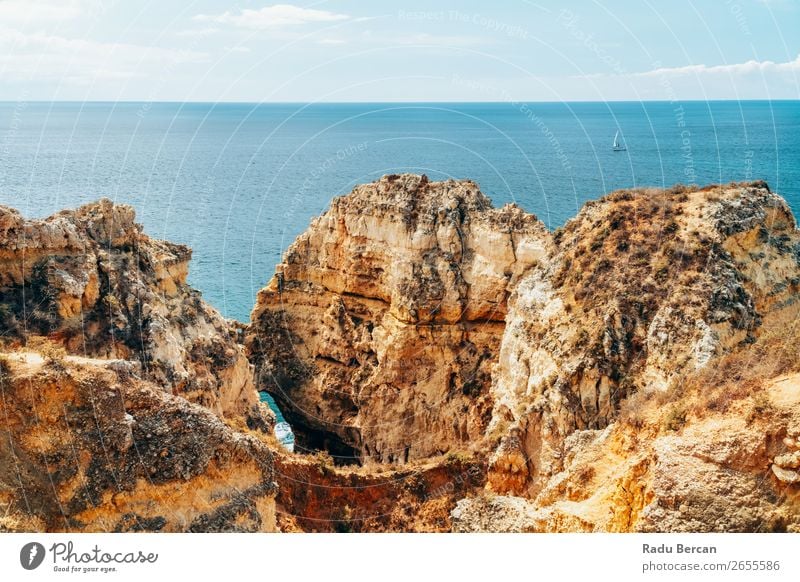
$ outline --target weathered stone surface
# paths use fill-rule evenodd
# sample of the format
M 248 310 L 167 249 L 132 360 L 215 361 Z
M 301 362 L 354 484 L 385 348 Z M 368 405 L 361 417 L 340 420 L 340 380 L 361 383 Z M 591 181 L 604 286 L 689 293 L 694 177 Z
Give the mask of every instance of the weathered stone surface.
M 147 238 L 133 220 L 132 210 L 106 201 L 35 222 L 0 208 L 0 309 L 4 424 L 0 431 L 0 528 L 10 530 L 151 531 L 262 531 L 278 526 L 285 531 L 800 531 L 800 331 L 797 326 L 800 285 L 800 236 L 786 203 L 761 183 L 617 192 L 587 206 L 555 234 L 513 205 L 496 210 L 471 181 L 431 183 L 423 176 L 387 176 L 335 201 L 290 248 L 269 285 L 261 291 L 244 339 L 261 387 L 276 395 L 305 446 L 359 458 L 363 466 L 336 466 L 327 454 L 293 455 L 281 450 L 269 433 L 271 418 L 255 405 L 253 372 L 235 338 L 239 333 L 185 284 L 189 249 Z
M 575 531 L 648 532 L 747 532 L 800 531 L 800 490 L 795 470 L 782 468 L 778 463 L 793 460 L 793 448 L 786 445 L 779 436 L 796 430 L 800 421 L 800 376 L 794 375 L 774 381 L 764 389 L 772 404 L 753 418 L 753 398 L 745 398 L 724 411 L 698 410 L 690 415 L 681 430 L 666 429 L 657 402 L 642 402 L 637 413 L 643 416 L 634 423 L 621 419 L 600 430 L 578 430 L 565 439 L 560 470 L 549 479 L 535 497 L 505 497 L 486 494 L 459 500 L 452 514 L 455 531 L 520 531 L 543 532 Z
M 765 381 L 798 369 L 791 324 L 797 319 L 800 238 L 787 204 L 762 183 L 618 192 L 586 205 L 575 219 L 552 235 L 516 208 L 493 210 L 471 182 L 431 184 L 424 177 L 394 176 L 360 188 L 340 199 L 291 247 L 272 282 L 260 294 L 246 342 L 259 371 L 259 385 L 275 393 L 309 433 L 334 435 L 363 458 L 393 462 L 432 457 L 445 450 L 470 449 L 489 456 L 486 492 L 462 500 L 452 515 L 455 529 L 499 531 L 753 531 L 797 529 L 794 451 L 775 447 L 795 418 L 792 396 L 777 402 Z M 486 358 L 478 368 L 461 357 L 465 338 Z M 477 399 L 466 397 L 463 371 L 477 379 Z
M 277 496 L 278 523 L 282 531 L 335 532 L 446 532 L 451 530 L 450 514 L 458 499 L 485 485 L 486 468 L 481 459 L 460 454 L 447 456 L 434 462 L 412 462 L 402 465 L 390 465 L 379 467 L 335 467 L 330 457 L 322 455 L 289 455 L 277 453 L 275 469 L 280 488 Z
M 0 529 L 11 531 L 274 531 L 276 527 L 272 452 L 258 438 L 233 431 L 254 428 L 270 434 L 274 417 L 258 401 L 253 382 L 253 371 L 235 337 L 236 330 L 185 283 L 191 251 L 186 247 L 148 238 L 135 222 L 133 209 L 104 200 L 72 211 L 64 211 L 43 220 L 27 220 L 14 210 L 0 207 L 0 375 L 3 397 L 0 407 Z
M 338 198 L 289 249 L 273 280 L 259 293 L 246 343 L 251 359 L 257 366 L 259 387 L 275 394 L 299 432 L 325 434 L 345 444 L 364 460 L 404 462 L 470 446 L 482 439 L 492 406 L 489 394 L 490 376 L 503 330 L 507 295 L 522 275 L 549 254 L 550 237 L 541 222 L 512 205 L 496 210 L 472 181 L 430 183 L 424 176 L 387 176 L 374 183 L 357 187 L 350 195 Z
M 137 378 L 134 365 L 69 356 L 56 360 L 42 359 L 37 353 L 25 351 L 4 355 L 0 363 L 0 383 L 3 395 L 0 405 L 0 489 L 0 531 L 76 531 L 99 532 L 126 531 L 276 531 L 273 455 L 260 439 L 235 432 L 210 411 Z
M 791 436 L 785 437 L 782 442 L 785 448 L 785 452 L 774 457 L 771 469 L 776 478 L 783 483 L 790 484 L 800 484 L 800 444 L 796 437 L 800 435 L 796 433 Z
M 235 339 L 233 328 L 186 283 L 191 252 L 187 247 L 149 238 L 136 222 L 133 208 L 103 200 L 72 211 L 63 211 L 43 220 L 25 220 L 17 211 L 0 206 L 0 322 L 5 343 L 25 344 L 37 334 L 63 345 L 71 353 L 91 357 L 137 360 L 144 376 L 170 393 L 179 394 L 229 418 L 260 415 L 251 367 Z
M 523 276 L 511 295 L 506 325 L 491 389 L 494 405 L 490 431 L 517 431 L 528 463 L 528 495 L 535 496 L 560 469 L 563 441 L 576 430 L 602 429 L 616 420 L 620 404 L 634 393 L 672 391 L 680 376 L 706 367 L 713 358 L 738 351 L 759 337 L 764 317 L 786 321 L 796 317 L 798 262 L 789 250 L 800 241 L 793 216 L 783 200 L 761 183 L 694 189 L 621 191 L 589 204 L 555 236 L 556 252 Z M 492 467 L 489 483 L 504 479 L 502 462 Z

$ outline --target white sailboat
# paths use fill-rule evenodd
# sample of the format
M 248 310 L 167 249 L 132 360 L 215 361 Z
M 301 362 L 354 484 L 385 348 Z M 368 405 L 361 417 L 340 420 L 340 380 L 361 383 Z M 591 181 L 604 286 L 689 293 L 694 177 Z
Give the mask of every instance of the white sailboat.
M 619 137 L 619 130 L 618 130 L 615 135 L 613 143 L 613 151 L 625 151 L 626 147 L 620 143 L 618 139 Z

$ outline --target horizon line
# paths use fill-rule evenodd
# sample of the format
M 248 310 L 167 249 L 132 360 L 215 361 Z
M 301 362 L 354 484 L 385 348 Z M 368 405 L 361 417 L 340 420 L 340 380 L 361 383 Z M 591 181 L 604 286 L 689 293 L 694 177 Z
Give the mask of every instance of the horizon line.
M 86 100 L 6 99 L 0 99 L 0 104 L 17 104 L 21 103 L 40 104 L 189 104 L 216 105 L 358 105 L 381 104 L 465 104 L 493 104 L 535 103 L 546 104 L 577 103 L 598 104 L 627 103 L 717 103 L 722 102 L 739 103 L 760 102 L 764 103 L 785 102 L 800 102 L 800 97 L 768 99 L 763 98 L 745 99 L 726 98 L 716 99 L 651 99 L 629 100 L 625 99 L 613 100 L 591 100 L 587 99 L 563 100 L 528 100 L 524 99 L 495 101 L 419 100 L 330 101 L 240 101 L 236 100 L 226 101 L 192 100 L 138 100 L 134 99 L 116 100 Z

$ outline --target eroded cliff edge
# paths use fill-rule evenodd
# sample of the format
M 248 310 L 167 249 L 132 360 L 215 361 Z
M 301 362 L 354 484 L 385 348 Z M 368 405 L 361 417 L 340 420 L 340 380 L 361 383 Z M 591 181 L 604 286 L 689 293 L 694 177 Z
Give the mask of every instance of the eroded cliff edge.
M 40 220 L 28 220 L 12 209 L 0 207 L 0 505 L 0 531 L 274 531 L 276 527 L 273 453 L 263 439 L 271 428 L 272 414 L 258 402 L 251 367 L 236 339 L 237 330 L 186 284 L 190 249 L 148 237 L 134 219 L 134 209 L 105 200 Z
M 424 176 L 394 175 L 357 188 L 334 203 L 290 248 L 269 285 L 259 295 L 246 341 L 260 387 L 274 393 L 312 446 L 322 446 L 365 462 L 403 463 L 464 450 L 488 460 L 487 490 L 468 494 L 453 514 L 457 529 L 736 531 L 798 528 L 797 402 L 796 320 L 800 264 L 800 238 L 788 205 L 762 182 L 705 187 L 620 191 L 588 204 L 563 228 L 550 234 L 536 218 L 513 206 L 495 210 L 472 181 L 430 183 Z
M 35 221 L 0 207 L 0 406 L 0 530 L 103 531 L 289 531 L 798 531 L 800 527 L 800 336 L 797 329 L 800 282 L 800 235 L 786 203 L 763 183 L 616 192 L 584 206 L 576 218 L 554 233 L 514 205 L 495 210 L 473 181 L 429 182 L 424 176 L 392 175 L 337 199 L 292 246 L 259 298 L 244 334 L 210 307 L 185 283 L 189 249 L 147 237 L 135 222 L 131 208 L 104 201 Z M 272 415 L 257 403 L 257 388 L 277 396 L 309 454 L 289 455 L 271 437 Z
M 795 221 L 786 203 L 762 182 L 703 188 L 617 192 L 588 205 L 555 236 L 558 250 L 547 267 L 533 272 L 515 289 L 492 388 L 497 403 L 492 428 L 505 436 L 490 460 L 489 479 L 491 491 L 527 498 L 485 498 L 462 502 L 455 513 L 457 529 L 506 528 L 503 504 L 524 517 L 512 527 L 532 530 L 755 531 L 797 529 L 800 517 L 795 465 L 800 391 L 797 339 L 800 242 Z M 495 517 L 491 526 L 484 520 L 487 511 Z M 788 458 L 795 467 L 784 474 Z
M 137 361 L 148 379 L 223 416 L 258 415 L 258 401 L 253 385 L 251 367 L 235 339 L 236 330 L 202 299 L 198 291 L 185 284 L 192 250 L 185 246 L 153 239 L 143 233 L 131 207 L 105 200 L 70 211 L 64 211 L 43 220 L 26 220 L 14 209 L 0 208 L 0 321 L 4 340 L 25 344 L 30 336 L 45 336 L 62 345 L 68 352 L 90 357 L 127 359 Z
M 496 362 L 507 309 L 507 298 L 520 276 L 549 253 L 550 237 L 541 222 L 512 205 L 496 210 L 472 181 L 431 183 L 422 175 L 389 176 L 373 184 L 358 186 L 350 195 L 333 200 L 331 208 L 291 245 L 270 284 L 259 293 L 246 339 L 249 356 L 256 366 L 259 386 L 274 394 L 309 446 L 331 441 L 361 461 L 405 462 L 472 446 L 482 439 L 491 416 L 491 368 Z

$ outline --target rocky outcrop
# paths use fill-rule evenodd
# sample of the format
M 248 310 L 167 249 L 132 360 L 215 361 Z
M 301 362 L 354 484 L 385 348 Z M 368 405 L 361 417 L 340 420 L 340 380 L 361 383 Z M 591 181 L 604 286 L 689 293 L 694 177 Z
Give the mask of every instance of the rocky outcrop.
M 253 370 L 236 339 L 237 331 L 186 284 L 190 249 L 147 237 L 134 219 L 133 209 L 105 200 L 40 220 L 27 220 L 14 210 L 0 207 L 0 379 L 2 395 L 0 412 L 0 531 L 274 531 L 276 527 L 273 458 L 269 447 L 272 416 L 258 401 L 253 382 Z
M 800 376 L 794 374 L 771 381 L 763 388 L 752 388 L 749 394 L 732 395 L 730 385 L 711 399 L 699 392 L 636 402 L 635 418 L 625 417 L 602 430 L 579 430 L 564 440 L 562 466 L 533 499 L 483 493 L 460 500 L 451 515 L 454 531 L 520 531 L 543 532 L 575 531 L 650 532 L 743 532 L 800 531 L 800 490 L 794 480 L 795 439 L 784 435 L 797 434 L 800 408 Z M 682 407 L 680 424 L 676 423 L 675 407 Z M 721 395 L 729 407 L 720 407 L 715 399 Z M 784 471 L 789 471 L 790 479 L 783 479 Z
M 471 490 L 452 512 L 453 528 L 465 531 L 751 531 L 797 530 L 795 399 L 791 394 L 777 401 L 770 380 L 799 371 L 796 326 L 800 280 L 800 237 L 788 205 L 763 183 L 621 191 L 587 204 L 575 218 L 553 234 L 515 207 L 494 210 L 472 182 L 429 183 L 423 176 L 388 176 L 337 200 L 290 249 L 272 281 L 259 295 L 245 343 L 257 367 L 259 385 L 274 393 L 306 433 L 346 444 L 362 459 L 393 462 L 436 457 L 442 452 L 469 448 L 488 459 L 485 491 Z
M 424 176 L 392 175 L 337 199 L 291 247 L 259 298 L 244 333 L 221 318 L 185 283 L 189 250 L 144 236 L 130 208 L 105 201 L 36 221 L 0 208 L 0 383 L 0 529 L 12 531 L 362 531 L 800 531 L 800 235 L 786 203 L 763 183 L 616 192 L 584 207 L 578 216 L 554 233 L 513 205 L 498 209 L 470 181 L 429 182 Z M 283 451 L 270 433 L 271 416 L 256 404 L 256 387 L 273 393 L 298 435 L 299 456 Z
M 0 531 L 73 532 L 154 531 L 166 532 L 209 531 L 276 531 L 273 455 L 258 437 L 235 432 L 210 411 L 136 377 L 138 368 L 123 360 L 96 360 L 71 356 L 41 357 L 37 352 L 17 351 L 0 358 L 0 419 Z
M 433 461 L 410 462 L 401 466 L 361 467 L 336 467 L 331 457 L 325 454 L 307 455 L 292 455 L 277 453 L 275 466 L 276 476 L 280 484 L 277 500 L 278 523 L 281 531 L 330 532 L 446 532 L 451 530 L 450 514 L 459 499 L 485 484 L 486 472 L 485 464 L 480 458 L 459 454 L 452 454 Z
M 257 367 L 259 387 L 275 394 L 305 446 L 326 442 L 363 460 L 400 463 L 470 446 L 482 440 L 493 405 L 489 390 L 507 310 L 507 296 L 521 277 L 550 253 L 550 237 L 541 222 L 512 205 L 496 210 L 472 181 L 430 183 L 425 176 L 393 175 L 357 188 L 350 195 L 333 200 L 331 207 L 290 247 L 270 284 L 259 293 L 246 343 L 250 357 Z
M 491 428 L 521 442 L 530 479 L 520 488 L 518 472 L 509 473 L 509 456 L 498 453 L 490 470 L 490 483 L 498 484 L 497 492 L 536 496 L 563 467 L 564 441 L 576 431 L 602 429 L 616 420 L 621 403 L 634 393 L 669 391 L 682 374 L 701 369 L 715 357 L 740 350 L 758 338 L 765 317 L 792 321 L 797 315 L 800 240 L 793 217 L 785 202 L 761 183 L 697 189 L 620 191 L 588 205 L 555 236 L 556 254 L 527 273 L 513 291 L 491 393 L 495 403 Z
M 798 443 L 798 437 L 800 434 L 794 433 L 784 438 L 783 443 L 786 447 L 786 452 L 774 457 L 771 469 L 778 480 L 784 483 L 791 484 L 800 484 L 800 443 Z
M 165 390 L 205 406 L 221 416 L 259 423 L 263 418 L 252 380 L 252 369 L 235 337 L 236 331 L 186 283 L 191 252 L 187 247 L 153 239 L 143 233 L 131 207 L 105 200 L 70 211 L 64 211 L 43 220 L 26 220 L 13 209 L 0 207 L 0 326 L 4 331 L 2 339 L 7 345 L 25 345 L 35 336 L 44 336 L 64 346 L 69 353 L 94 358 L 116 358 L 138 362 L 142 375 Z

